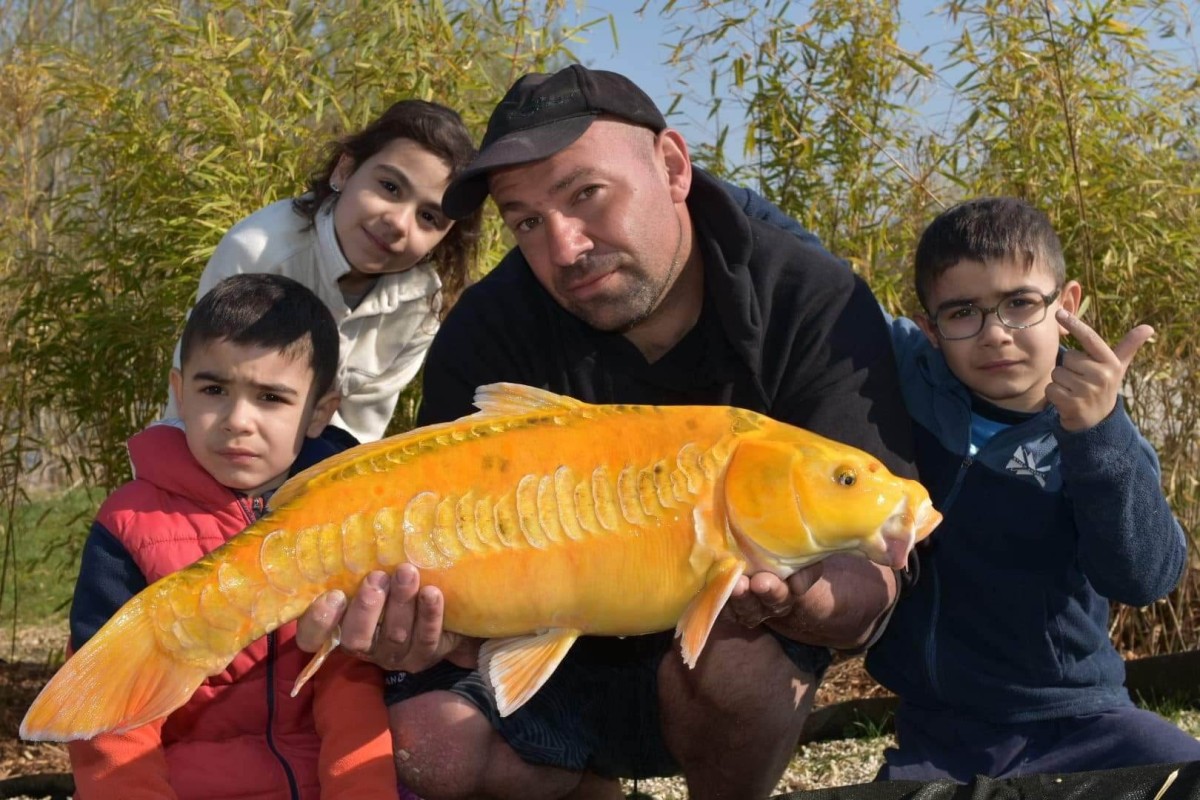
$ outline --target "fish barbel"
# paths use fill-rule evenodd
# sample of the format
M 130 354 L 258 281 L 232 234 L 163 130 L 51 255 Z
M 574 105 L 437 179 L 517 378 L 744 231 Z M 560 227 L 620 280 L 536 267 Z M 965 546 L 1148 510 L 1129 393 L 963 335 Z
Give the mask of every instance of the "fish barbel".
M 168 714 L 186 701 L 206 677 L 218 673 L 249 643 L 301 615 L 318 595 L 334 588 L 353 595 L 366 573 L 408 562 L 420 569 L 421 582 L 443 591 L 445 629 L 486 639 L 479 664 L 505 716 L 521 706 L 546 681 L 579 635 L 636 635 L 676 628 L 685 662 L 693 667 L 740 574 L 766 570 L 783 577 L 833 552 L 858 552 L 881 564 L 903 568 L 910 548 L 941 520 L 920 483 L 893 476 L 877 459 L 861 451 L 755 413 L 734 408 L 595 405 L 516 384 L 492 384 L 476 392 L 477 414 L 347 450 L 291 478 L 273 495 L 268 514 L 191 566 L 156 581 L 125 604 L 52 678 L 29 709 L 19 730 L 24 739 L 65 741 L 130 729 Z M 306 680 L 336 643 L 330 642 L 302 675 Z

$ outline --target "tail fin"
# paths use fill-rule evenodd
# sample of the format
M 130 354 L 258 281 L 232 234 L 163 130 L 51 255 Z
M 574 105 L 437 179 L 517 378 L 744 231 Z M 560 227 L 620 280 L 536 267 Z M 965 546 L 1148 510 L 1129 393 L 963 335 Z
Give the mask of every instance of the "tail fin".
M 137 595 L 131 600 L 61 667 L 36 698 L 20 726 L 20 738 L 36 741 L 66 741 L 91 738 L 99 733 L 124 731 L 167 715 L 187 701 L 209 673 L 204 668 L 180 662 L 158 645 L 143 595 Z

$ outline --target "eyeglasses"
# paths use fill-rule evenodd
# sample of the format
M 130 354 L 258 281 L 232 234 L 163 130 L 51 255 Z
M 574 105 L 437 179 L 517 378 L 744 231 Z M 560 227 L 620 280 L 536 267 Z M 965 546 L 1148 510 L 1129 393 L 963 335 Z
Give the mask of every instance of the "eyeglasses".
M 939 333 L 944 340 L 960 340 L 974 337 L 982 331 L 988 314 L 995 313 L 999 321 L 1009 329 L 1020 330 L 1034 326 L 1045 320 L 1049 305 L 1053 303 L 1060 293 L 1061 286 L 1048 295 L 1028 291 L 1006 297 L 998 305 L 988 308 L 982 308 L 969 303 L 955 304 L 940 308 L 934 313 L 934 322 Z

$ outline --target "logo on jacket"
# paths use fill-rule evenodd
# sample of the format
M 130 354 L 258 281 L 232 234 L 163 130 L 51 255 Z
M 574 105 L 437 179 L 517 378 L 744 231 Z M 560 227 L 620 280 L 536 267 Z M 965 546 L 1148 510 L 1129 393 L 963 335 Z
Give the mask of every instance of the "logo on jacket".
M 1029 476 L 1035 478 L 1041 488 L 1045 488 L 1048 474 L 1052 467 L 1052 456 L 1057 447 L 1057 443 L 1052 433 L 1048 433 L 1033 441 L 1021 444 L 1014 452 L 1007 463 L 1006 468 L 1009 472 L 1019 476 Z

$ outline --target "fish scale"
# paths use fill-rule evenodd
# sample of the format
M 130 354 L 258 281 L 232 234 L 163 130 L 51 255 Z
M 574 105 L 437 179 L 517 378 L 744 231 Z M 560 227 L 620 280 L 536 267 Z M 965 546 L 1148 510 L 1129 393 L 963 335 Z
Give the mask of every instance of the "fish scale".
M 608 469 L 599 466 L 589 478 L 577 479 L 569 467 L 559 465 L 551 475 L 524 474 L 518 481 L 514 491 L 503 494 L 498 500 L 471 494 L 439 496 L 427 491 L 411 499 L 404 509 L 404 547 L 408 562 L 425 569 L 443 569 L 454 565 L 461 558 L 476 557 L 485 558 L 501 551 L 531 548 L 540 549 L 582 541 L 588 536 L 635 533 L 640 526 L 652 525 L 661 518 L 679 510 L 682 505 L 694 503 L 695 493 L 686 491 L 684 471 L 680 468 L 674 482 L 668 475 L 662 459 L 647 468 L 625 467 L 614 482 Z M 499 542 L 494 534 L 497 528 L 507 532 Z M 600 525 L 600 517 L 610 521 Z
M 371 553 L 375 531 L 387 531 L 387 524 L 367 524 L 368 514 L 352 514 L 340 525 L 328 524 L 305 527 L 294 535 L 290 558 L 278 550 L 286 531 L 273 531 L 265 537 L 261 561 L 265 582 L 275 593 L 259 594 L 252 615 L 254 633 L 271 629 L 295 606 L 279 596 L 300 593 L 305 600 L 332 586 L 329 578 L 349 573 L 353 584 L 372 569 L 390 568 L 405 560 L 424 570 L 448 570 L 464 558 L 533 549 L 541 550 L 576 539 L 552 535 L 544 521 L 562 516 L 555 494 L 541 491 L 542 483 L 553 483 L 553 476 L 527 474 L 518 479 L 515 489 L 497 498 L 477 497 L 475 521 L 481 509 L 491 509 L 492 529 L 500 534 L 488 549 L 466 547 L 462 541 L 481 542 L 488 535 L 461 525 L 458 508 L 463 496 L 420 492 L 402 506 L 381 507 L 375 517 L 402 518 L 403 546 L 386 559 Z M 628 465 L 615 475 L 604 464 L 576 483 L 572 506 L 581 536 L 634 535 L 668 514 L 667 506 L 660 502 L 654 479 L 655 465 L 665 462 L 661 459 L 644 467 Z M 724 439 L 712 448 L 702 449 L 689 442 L 675 453 L 677 475 L 671 490 L 676 505 L 691 503 L 706 481 L 715 475 L 730 444 Z M 520 428 L 533 428 L 548 421 L 555 425 L 568 425 L 576 419 L 560 415 L 519 426 L 474 426 L 462 438 L 441 434 L 431 439 L 446 449 Z M 342 472 L 343 479 L 355 474 L 379 474 L 381 459 L 373 458 Z M 675 487 L 688 486 L 683 498 L 675 497 Z M 419 442 L 417 448 L 403 448 L 410 458 L 420 452 Z M 196 645 L 195 637 L 181 639 L 184 647 Z M 359 557 L 346 558 L 351 551 Z M 591 414 L 577 418 L 596 418 Z
M 168 714 L 250 642 L 298 616 L 325 590 L 353 593 L 367 572 L 408 562 L 420 569 L 420 582 L 443 592 L 446 630 L 486 638 L 478 660 L 502 715 L 512 714 L 546 681 L 579 635 L 634 635 L 676 628 L 684 661 L 693 666 L 740 575 L 765 570 L 782 577 L 832 552 L 859 552 L 883 564 L 902 567 L 909 548 L 939 520 L 920 484 L 893 476 L 869 454 L 752 412 L 725 407 L 596 406 L 528 387 L 497 383 L 476 393 L 480 414 L 347 450 L 290 479 L 272 496 L 269 511 L 253 525 L 194 564 L 160 580 L 130 600 L 56 674 L 32 705 L 20 729 L 24 738 L 66 740 L 127 729 Z M 337 642 L 329 641 L 301 676 L 296 688 L 311 676 Z

